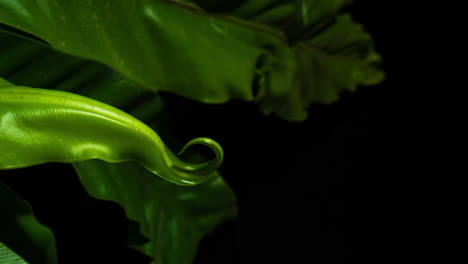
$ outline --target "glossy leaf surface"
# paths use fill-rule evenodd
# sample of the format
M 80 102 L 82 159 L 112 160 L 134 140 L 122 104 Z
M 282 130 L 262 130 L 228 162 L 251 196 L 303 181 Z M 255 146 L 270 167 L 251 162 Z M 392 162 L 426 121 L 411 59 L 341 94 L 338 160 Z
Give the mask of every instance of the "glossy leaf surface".
M 14 252 L 9 252 L 8 248 L 12 250 L 17 254 L 31 263 L 44 264 L 56 264 L 57 260 L 54 236 L 48 228 L 40 224 L 35 217 L 29 204 L 6 185 L 0 183 L 0 263 L 9 263 L 14 264 L 27 263 L 17 257 L 11 256 Z M 2 249 L 1 242 L 8 247 Z
M 0 22 L 30 33 L 46 41 L 55 49 L 81 57 L 95 60 L 110 66 L 129 78 L 153 90 L 174 92 L 187 97 L 205 102 L 224 102 L 231 97 L 248 100 L 254 99 L 251 93 L 251 81 L 254 71 L 256 59 L 263 51 L 261 47 L 269 42 L 276 42 L 280 41 L 276 36 L 264 30 L 254 30 L 244 25 L 213 17 L 199 9 L 169 1 L 140 0 L 94 1 L 69 0 L 49 1 L 21 0 L 13 2 L 1 0 L 0 5 Z
M 9 1 L 3 0 L 0 4 L 0 21 L 12 27 L 28 32 L 45 40 L 57 50 L 98 61 L 110 66 L 143 86 L 156 91 L 168 91 L 203 102 L 220 103 L 230 99 L 255 100 L 265 114 L 274 113 L 284 119 L 294 121 L 304 120 L 307 115 L 306 108 L 312 103 L 329 103 L 335 101 L 341 91 L 353 91 L 356 86 L 376 84 L 383 79 L 383 74 L 377 69 L 380 58 L 374 50 L 371 38 L 353 20 L 339 18 L 338 11 L 349 1 L 339 0 L 332 1 L 316 0 L 292 1 L 248 1 L 240 7 L 224 11 L 223 15 L 209 13 L 185 1 L 137 0 L 130 3 L 124 0 L 106 1 L 81 1 L 75 0 L 45 1 L 21 0 L 12 5 Z M 340 44 L 340 49 L 331 50 L 319 44 L 324 42 Z M 214 1 L 211 9 L 222 4 Z M 352 34 L 347 33 L 346 29 L 351 29 Z
M 232 8 L 218 9 L 226 1 L 212 0 L 192 1 L 204 7 L 201 3 L 212 3 L 213 11 L 219 10 L 223 15 L 208 13 L 185 0 L 174 1 L 148 0 L 125 1 L 31 0 L 8 1 L 0 0 L 0 22 L 10 26 L 1 28 L 8 31 L 24 30 L 48 42 L 54 49 L 78 56 L 74 58 L 32 43 L 6 40 L 0 41 L 0 76 L 17 85 L 71 91 L 117 107 L 131 114 L 160 132 L 167 128 L 160 118 L 164 116 L 164 102 L 157 96 L 146 91 L 167 91 L 204 102 L 219 103 L 230 99 L 255 100 L 265 114 L 274 113 L 285 119 L 296 121 L 306 119 L 306 107 L 311 103 L 329 103 L 335 101 L 341 91 L 352 91 L 359 85 L 372 85 L 383 79 L 376 65 L 380 60 L 368 35 L 349 18 L 336 16 L 345 1 L 340 0 L 264 1 L 242 1 L 254 7 L 242 14 L 235 4 Z M 233 207 L 228 205 L 224 211 L 222 205 L 232 204 L 235 199 L 222 181 L 212 187 L 223 194 L 218 204 L 212 206 L 215 213 L 194 214 L 185 208 L 179 198 L 167 193 L 166 204 L 154 195 L 155 186 L 132 186 L 133 193 L 143 190 L 141 197 L 149 197 L 144 209 L 161 208 L 160 215 L 179 215 L 160 237 L 161 230 L 151 225 L 156 220 L 141 213 L 136 194 L 123 199 L 118 198 L 117 186 L 106 190 L 110 184 L 95 184 L 94 170 L 107 171 L 101 183 L 113 178 L 120 185 L 116 177 L 120 173 L 113 166 L 133 175 L 145 175 L 147 171 L 135 163 L 109 164 L 93 160 L 75 164 L 82 180 L 92 194 L 103 199 L 118 200 L 124 207 L 129 217 L 138 221 L 144 234 L 151 240 L 138 248 L 158 261 L 188 262 L 193 255 L 198 239 L 225 218 L 234 215 Z M 219 177 L 215 177 L 200 185 L 190 188 L 202 202 L 204 193 L 211 193 L 202 187 Z M 173 245 L 163 244 L 167 241 L 188 241 L 179 247 L 177 252 L 160 252 L 154 248 L 167 250 Z M 208 228 L 200 228 L 199 224 L 184 220 L 194 216 Z M 113 71 L 99 64 L 81 58 L 98 61 L 118 71 Z M 172 226 L 176 226 L 174 233 L 182 236 L 173 238 L 170 231 Z M 187 230 L 188 239 L 182 235 L 176 230 Z M 203 203 L 196 210 L 203 212 Z M 153 181 L 163 181 L 155 176 Z
M 148 239 L 147 243 L 137 247 L 140 251 L 159 260 L 163 258 L 169 261 L 163 263 L 189 263 L 195 252 L 198 240 L 224 220 L 236 216 L 235 196 L 218 173 L 208 181 L 193 187 L 180 187 L 153 175 L 137 163 L 129 162 L 118 164 L 112 164 L 93 160 L 78 163 L 75 167 L 79 171 L 80 179 L 89 193 L 97 198 L 118 202 L 124 209 L 128 217 L 139 223 L 141 230 L 135 230 L 128 235 L 132 237 L 142 234 Z M 10 81 L 20 85 L 63 90 L 80 94 L 120 108 L 146 124 L 156 131 L 169 146 L 179 149 L 183 145 L 177 144 L 177 140 L 171 137 L 171 130 L 177 129 L 177 124 L 171 124 L 165 117 L 165 102 L 157 95 L 145 89 L 102 64 L 69 56 L 33 42 L 6 34 L 0 33 L 0 58 L 10 63 L 0 63 L 0 76 L 4 76 Z M 160 230 L 156 224 L 173 226 L 186 232 L 170 233 L 170 227 Z M 160 215 L 164 215 L 170 222 L 159 222 Z M 191 159 L 190 162 L 203 162 L 205 159 Z M 184 259 L 186 262 L 170 262 Z M 3 81 L 3 85 L 10 86 L 8 82 Z M 173 241 L 166 245 L 164 241 Z M 47 72 L 42 71 L 47 67 Z
M 108 162 L 137 161 L 153 173 L 169 181 L 182 185 L 193 185 L 204 181 L 213 174 L 220 165 L 223 158 L 222 148 L 213 140 L 206 138 L 198 138 L 190 141 L 183 149 L 195 144 L 202 144 L 208 146 L 216 153 L 216 157 L 211 161 L 199 164 L 192 164 L 184 162 L 178 158 L 166 147 L 158 135 L 150 128 L 132 116 L 111 106 L 86 97 L 66 92 L 18 86 L 6 86 L 4 83 L 0 89 L 0 169 L 11 169 L 31 166 L 48 162 L 64 162 L 69 163 L 93 159 L 100 159 Z

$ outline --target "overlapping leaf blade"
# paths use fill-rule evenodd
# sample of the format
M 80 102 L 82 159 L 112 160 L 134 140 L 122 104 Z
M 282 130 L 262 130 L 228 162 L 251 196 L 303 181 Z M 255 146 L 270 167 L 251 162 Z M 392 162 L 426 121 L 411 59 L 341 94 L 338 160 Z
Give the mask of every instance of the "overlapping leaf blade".
M 253 99 L 251 91 L 251 80 L 254 70 L 256 58 L 262 53 L 262 46 L 270 41 L 279 42 L 278 38 L 270 33 L 254 30 L 239 24 L 212 17 L 200 10 L 171 1 L 138 0 L 132 1 L 90 1 L 72 0 L 50 1 L 18 0 L 13 4 L 8 0 L 1 0 L 0 5 L 0 22 L 35 35 L 46 41 L 55 49 L 81 57 L 95 60 L 114 68 L 125 76 L 153 90 L 174 92 L 184 96 L 204 102 L 224 102 L 231 98 L 249 100 Z
M 148 239 L 147 243 L 134 247 L 157 260 L 166 260 L 158 263 L 191 263 L 199 240 L 220 223 L 236 215 L 235 196 L 219 175 L 195 188 L 181 187 L 157 178 L 136 163 L 110 164 L 93 160 L 79 163 L 75 166 L 87 191 L 96 198 L 114 201 L 121 205 L 129 218 L 139 223 L 141 233 Z M 81 59 L 66 55 L 39 44 L 4 33 L 0 33 L 0 59 L 0 76 L 4 76 L 7 80 L 17 84 L 43 88 L 64 90 L 88 96 L 118 107 L 130 113 L 163 134 L 164 141 L 177 142 L 170 135 L 170 130 L 175 128 L 164 122 L 164 104 L 161 98 L 153 92 L 124 77 L 111 69 L 99 63 Z M 165 216 L 171 222 L 160 222 L 161 215 Z M 8 65 L 2 61 L 16 61 L 17 63 Z M 22 56 L 26 51 L 31 51 L 28 56 Z
M 303 76 L 310 76 L 310 78 L 293 78 L 294 82 L 289 91 L 275 96 L 270 92 L 265 91 L 259 95 L 258 102 L 265 113 L 273 112 L 286 120 L 304 120 L 307 116 L 307 107 L 313 103 L 332 103 L 338 100 L 340 93 L 345 91 L 352 92 L 359 86 L 375 85 L 384 79 L 384 74 L 378 68 L 382 58 L 375 52 L 373 42 L 370 36 L 363 30 L 361 25 L 354 23 L 349 15 L 343 15 L 336 18 L 336 22 L 327 28 L 320 34 L 312 38 L 294 44 L 294 55 L 297 69 L 296 74 Z
M 265 114 L 274 113 L 287 120 L 298 121 L 306 119 L 306 109 L 310 103 L 330 103 L 329 97 L 337 98 L 339 93 L 346 89 L 349 78 L 341 76 L 353 75 L 353 86 L 375 84 L 382 80 L 382 75 L 375 62 L 379 60 L 370 38 L 366 39 L 365 51 L 345 48 L 331 53 L 316 43 L 322 38 L 330 38 L 336 43 L 342 43 L 353 48 L 364 32 L 356 32 L 356 37 L 350 38 L 344 30 L 359 26 L 350 19 L 337 19 L 339 10 L 350 1 L 344 0 L 326 1 L 322 0 L 266 1 L 257 6 L 250 1 L 236 9 L 225 10 L 223 15 L 208 13 L 186 1 L 137 0 L 129 2 L 124 0 L 106 1 L 81 1 L 77 0 L 47 1 L 20 0 L 14 5 L 5 0 L 0 3 L 0 22 L 38 36 L 60 51 L 101 62 L 115 69 L 128 78 L 151 90 L 173 92 L 202 102 L 219 103 L 232 99 L 255 100 Z M 312 94 L 329 94 L 324 97 L 311 97 Z M 322 32 L 334 32 L 324 37 Z M 211 1 L 213 6 L 222 4 Z M 343 30 L 330 30 L 337 27 Z M 330 63 L 320 61 L 324 58 Z M 254 94 L 259 88 L 260 94 Z M 368 55 L 360 56 L 363 52 Z
M 156 117 L 164 116 L 161 98 L 148 91 L 168 91 L 203 102 L 220 103 L 232 98 L 256 101 L 265 114 L 274 113 L 287 120 L 299 121 L 306 118 L 309 103 L 329 103 L 335 101 L 341 91 L 353 91 L 359 85 L 372 85 L 382 80 L 383 75 L 376 66 L 380 59 L 369 36 L 347 16 L 338 16 L 337 13 L 348 0 L 327 1 L 323 0 L 264 1 L 265 5 L 243 13 L 235 8 L 219 9 L 224 15 L 209 14 L 186 0 L 173 1 L 149 0 L 124 1 L 34 0 L 0 0 L 0 22 L 9 26 L 4 30 L 13 31 L 22 30 L 43 39 L 57 50 L 102 63 L 70 57 L 38 45 L 1 39 L 0 75 L 16 84 L 75 92 L 105 102 L 132 113 L 148 123 Z M 180 259 L 172 259 L 166 255 L 158 255 L 155 248 L 170 248 L 158 236 L 154 236 L 154 226 L 144 223 L 147 219 L 138 212 L 133 212 L 128 216 L 142 223 L 142 233 L 155 239 L 139 247 L 144 253 L 155 256 L 159 260 L 188 261 L 193 254 L 194 246 L 183 252 Z M 106 164 L 91 163 L 76 167 L 85 183 L 92 169 L 108 173 L 106 180 L 113 179 L 119 174 Z M 206 222 L 212 227 L 225 217 L 232 216 L 235 210 L 231 207 L 221 208 L 233 202 L 232 193 L 226 192 L 225 203 L 217 204 L 217 220 Z M 132 164 L 121 164 L 122 170 L 140 175 L 145 174 Z M 107 193 L 94 189 L 93 194 L 104 199 Z M 127 210 L 136 204 L 121 200 Z M 193 235 L 188 241 L 195 242 L 200 236 Z M 206 231 L 212 228 L 196 227 L 192 229 Z M 214 7 L 221 1 L 207 1 Z M 144 208 L 153 208 L 151 202 Z M 187 212 L 187 219 L 194 216 Z M 258 95 L 252 92 L 258 87 Z M 156 124 L 157 129 L 165 128 Z
M 349 4 L 350 0 L 287 0 L 265 1 L 262 5 L 254 4 L 258 1 L 252 0 L 246 2 L 241 6 L 229 13 L 235 16 L 269 25 L 282 30 L 290 40 L 295 40 L 306 39 L 309 34 L 317 33 L 317 30 L 327 26 L 344 7 Z
M 57 259 L 55 245 L 55 240 L 52 232 L 46 227 L 39 223 L 33 214 L 31 206 L 23 199 L 6 185 L 0 183 L 0 263 L 10 263 L 5 261 L 11 261 L 12 264 L 26 263 L 18 257 L 11 256 L 12 252 L 8 253 L 6 248 L 1 249 L 1 242 L 30 263 L 45 264 L 52 264 L 57 263 Z M 4 250 L 5 257 L 9 254 L 10 258 L 2 259 L 2 250 Z
M 236 214 L 235 199 L 232 193 L 224 182 L 221 177 L 215 177 L 202 184 L 190 187 L 182 187 L 156 178 L 133 163 L 109 164 L 96 160 L 74 164 L 84 186 L 91 195 L 97 198 L 115 201 L 122 205 L 126 210 L 127 216 L 140 224 L 140 231 L 149 241 L 133 247 L 154 258 L 154 263 L 191 263 L 195 255 L 199 240 L 207 233 L 213 231 L 214 223 L 218 223 L 230 218 Z

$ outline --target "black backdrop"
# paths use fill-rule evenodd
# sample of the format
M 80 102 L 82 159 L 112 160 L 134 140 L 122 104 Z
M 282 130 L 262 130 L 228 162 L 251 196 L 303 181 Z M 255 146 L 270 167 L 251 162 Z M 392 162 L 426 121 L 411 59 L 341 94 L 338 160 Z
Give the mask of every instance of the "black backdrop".
M 217 230 L 202 241 L 195 263 L 348 263 L 355 261 L 362 263 L 380 263 L 390 261 L 398 263 L 434 263 L 438 253 L 434 246 L 439 218 L 436 212 L 439 206 L 433 185 L 435 178 L 440 176 L 440 114 L 434 98 L 442 90 L 435 87 L 433 69 L 438 46 L 436 31 L 438 25 L 437 4 L 425 0 L 423 5 L 414 3 L 389 1 L 354 1 L 349 10 L 373 37 L 378 51 L 384 58 L 383 67 L 388 78 L 378 86 L 358 89 L 356 93 L 343 93 L 339 102 L 329 106 L 311 106 L 309 119 L 302 123 L 288 123 L 273 117 L 262 116 L 253 104 L 232 101 L 226 105 L 204 105 L 167 95 L 172 101 L 172 121 L 181 126 L 177 136 L 188 139 L 198 136 L 209 136 L 219 141 L 225 149 L 226 159 L 220 171 L 238 196 L 239 217 L 222 224 Z M 61 263 L 139 263 L 144 257 L 125 247 L 127 223 L 121 208 L 113 203 L 96 200 L 87 196 L 70 166 L 53 164 L 9 172 L 8 177 L 0 174 L 0 181 L 8 183 L 32 204 L 39 219 L 56 233 Z M 192 107 L 193 122 L 187 122 L 187 113 L 178 111 L 180 104 Z M 84 256 L 89 254 L 95 256 L 92 262 Z

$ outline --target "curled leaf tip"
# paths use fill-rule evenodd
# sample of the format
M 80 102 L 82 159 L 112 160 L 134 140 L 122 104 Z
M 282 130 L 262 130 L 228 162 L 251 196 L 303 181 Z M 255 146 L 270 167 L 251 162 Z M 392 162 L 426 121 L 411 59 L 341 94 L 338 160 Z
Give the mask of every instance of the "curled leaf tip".
M 27 87 L 21 87 L 6 83 L 0 89 L 0 169 L 12 169 L 26 167 L 49 162 L 65 162 L 70 163 L 93 159 L 100 159 L 111 163 L 127 161 L 133 161 L 137 162 L 153 173 L 171 182 L 181 185 L 194 185 L 202 182 L 213 176 L 223 160 L 223 151 L 220 145 L 212 139 L 206 138 L 196 138 L 188 142 L 183 148 L 182 152 L 192 145 L 199 144 L 208 146 L 215 154 L 215 158 L 207 162 L 196 164 L 192 164 L 181 160 L 167 148 L 155 131 L 134 117 L 116 108 L 98 101 L 71 93 Z
M 169 153 L 172 161 L 173 162 L 171 168 L 178 172 L 178 176 L 179 175 L 187 176 L 180 179 L 187 185 L 192 185 L 200 183 L 206 180 L 212 176 L 222 163 L 224 157 L 224 153 L 222 147 L 215 140 L 208 138 L 204 137 L 200 137 L 191 140 L 185 144 L 181 151 L 176 156 Z M 210 148 L 214 153 L 215 157 L 209 161 L 201 163 L 195 164 L 185 162 L 176 157 L 179 156 L 186 151 L 189 147 L 194 145 L 204 145 Z

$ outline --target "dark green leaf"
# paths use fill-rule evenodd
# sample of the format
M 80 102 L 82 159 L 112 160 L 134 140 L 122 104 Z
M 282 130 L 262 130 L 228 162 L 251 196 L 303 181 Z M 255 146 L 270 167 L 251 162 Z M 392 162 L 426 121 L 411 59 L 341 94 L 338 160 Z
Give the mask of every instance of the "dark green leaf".
M 305 35 L 315 33 L 329 22 L 346 6 L 352 1 L 348 0 L 266 0 L 262 1 L 257 0 L 235 1 L 235 4 L 230 4 L 226 9 L 226 0 L 192 0 L 201 7 L 211 12 L 232 16 L 262 24 L 268 25 L 281 30 L 286 34 L 289 39 L 289 43 L 300 38 L 304 39 Z
M 129 79 L 155 91 L 168 91 L 203 102 L 220 103 L 232 98 L 257 101 L 265 114 L 274 113 L 287 120 L 299 121 L 306 118 L 306 109 L 310 103 L 331 103 L 342 90 L 354 90 L 355 86 L 374 84 L 382 80 L 382 74 L 374 63 L 380 59 L 373 49 L 372 41 L 362 29 L 350 19 L 337 18 L 337 13 L 349 1 L 345 0 L 261 1 L 247 1 L 239 8 L 224 11 L 224 16 L 208 13 L 186 1 L 136 0 L 130 3 L 124 0 L 106 1 L 89 1 L 67 0 L 62 3 L 45 1 L 22 0 L 13 5 L 7 1 L 0 1 L 0 21 L 14 28 L 20 29 L 42 38 L 56 49 L 67 53 L 101 62 L 117 70 Z M 342 49 L 331 52 L 319 44 L 323 39 L 342 44 Z M 349 36 L 346 30 L 351 28 L 354 36 Z M 352 81 L 351 85 L 341 83 L 348 80 Z
M 55 49 L 81 57 L 95 60 L 110 66 L 129 78 L 155 91 L 169 91 L 204 102 L 219 103 L 232 98 L 252 100 L 251 84 L 256 59 L 263 51 L 262 46 L 271 42 L 280 44 L 279 32 L 246 23 L 235 23 L 226 18 L 217 18 L 191 6 L 171 1 L 137 0 L 91 1 L 73 0 L 45 1 L 21 0 L 12 2 L 1 0 L 0 5 L 0 22 L 40 37 Z
M 9 263 L 9 262 L 3 262 L 2 255 L 2 243 L 28 261 L 35 264 L 52 264 L 57 263 L 57 259 L 54 236 L 48 228 L 40 224 L 35 217 L 29 204 L 17 194 L 5 185 L 0 183 L 0 263 Z M 18 259 L 17 262 L 10 262 L 12 263 L 27 263 Z M 3 248 L 3 252 L 7 254 L 7 249 Z
M 199 239 L 214 228 L 225 219 L 235 216 L 236 211 L 234 194 L 219 175 L 195 188 L 183 188 L 160 179 L 153 179 L 144 168 L 134 163 L 110 164 L 98 161 L 80 162 L 76 167 L 83 183 L 90 194 L 98 198 L 115 201 L 122 205 L 129 217 L 139 223 L 141 233 L 148 239 L 148 243 L 135 247 L 156 259 L 182 260 L 186 262 L 164 262 L 167 263 L 189 263 L 194 254 Z M 176 129 L 177 124 L 165 122 L 165 107 L 161 97 L 145 89 L 102 64 L 80 59 L 51 50 L 45 46 L 6 34 L 0 34 L 0 42 L 5 48 L 0 50 L 0 58 L 17 63 L 0 64 L 0 76 L 7 76 L 8 80 L 23 85 L 71 91 L 108 103 L 126 111 L 145 123 L 163 135 L 163 140 L 171 146 L 176 146 L 178 142 L 170 136 L 171 129 Z M 165 219 L 170 219 L 183 233 L 178 232 L 172 233 L 170 228 L 158 229 L 155 223 L 168 224 L 159 222 L 159 215 L 165 215 Z M 138 189 L 142 191 L 138 197 L 133 196 Z M 200 157 L 190 161 L 197 162 L 204 161 Z M 34 54 L 22 55 L 33 49 Z M 0 86 L 10 84 L 0 81 Z M 160 248 L 169 252 L 159 252 Z M 178 244 L 173 247 L 167 243 Z M 143 217 L 142 210 L 147 214 Z
M 124 207 L 129 219 L 136 221 L 140 224 L 140 232 L 150 241 L 133 247 L 154 258 L 154 263 L 191 263 L 196 252 L 198 241 L 220 223 L 236 215 L 235 198 L 221 177 L 215 177 L 197 186 L 182 187 L 154 177 L 136 164 L 132 163 L 109 164 L 96 160 L 74 164 L 82 183 L 90 194 L 96 198 L 115 201 Z
M 336 22 L 328 27 L 320 34 L 312 38 L 296 43 L 294 47 L 291 61 L 296 61 L 290 67 L 295 69 L 291 81 L 290 90 L 282 92 L 272 92 L 267 89 L 273 89 L 273 85 L 261 85 L 260 93 L 258 97 L 258 103 L 266 114 L 273 112 L 285 119 L 293 121 L 301 121 L 307 117 L 307 107 L 313 103 L 332 103 L 338 100 L 339 93 L 346 91 L 350 92 L 355 91 L 358 86 L 363 85 L 367 86 L 376 84 L 384 80 L 384 74 L 378 69 L 381 59 L 374 49 L 374 45 L 370 36 L 363 30 L 361 25 L 354 23 L 348 14 L 337 17 Z M 263 83 L 268 81 L 268 67 L 264 70 L 260 70 L 258 79 Z M 272 76 L 269 81 L 273 82 Z

